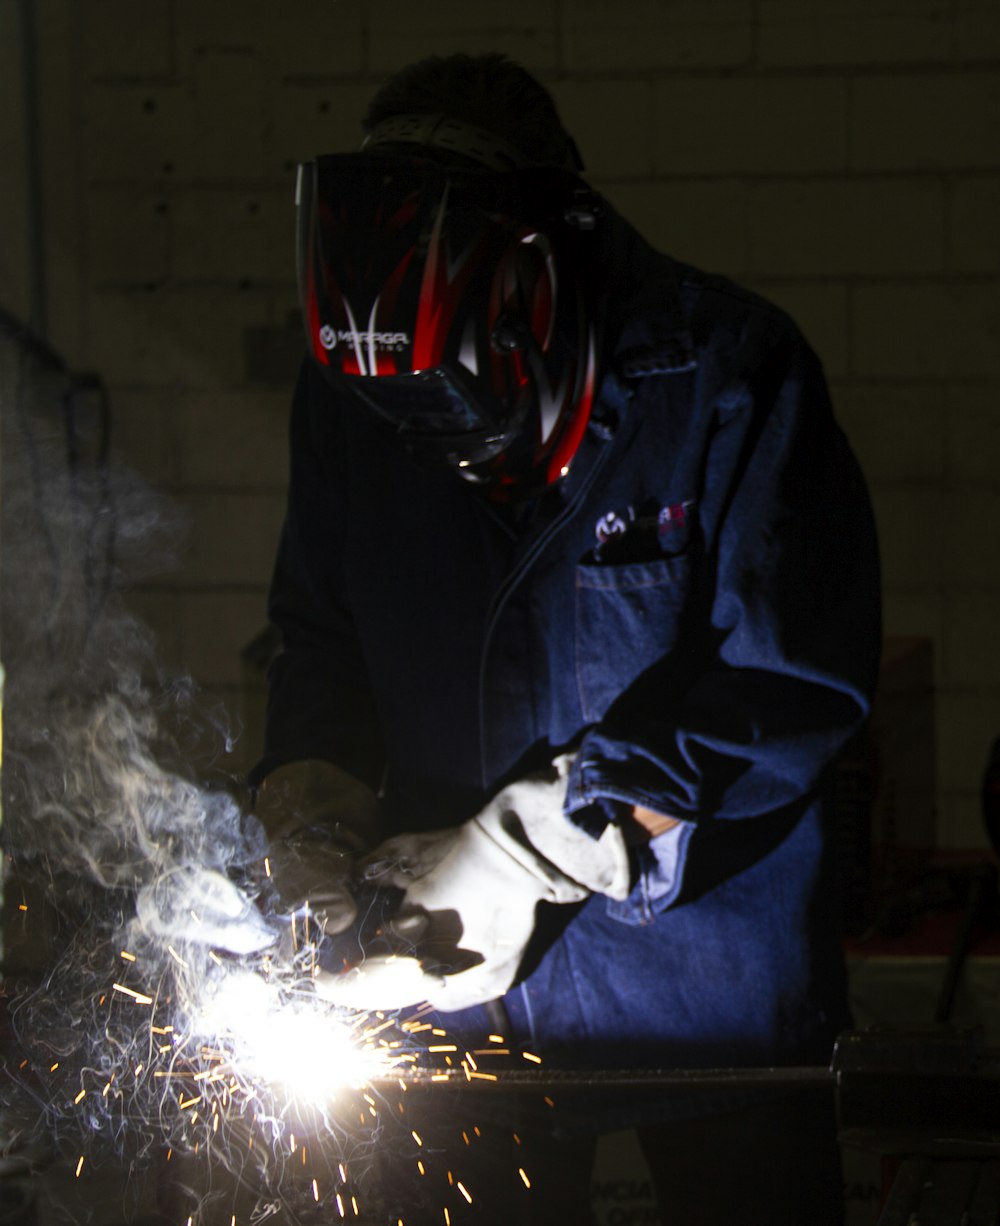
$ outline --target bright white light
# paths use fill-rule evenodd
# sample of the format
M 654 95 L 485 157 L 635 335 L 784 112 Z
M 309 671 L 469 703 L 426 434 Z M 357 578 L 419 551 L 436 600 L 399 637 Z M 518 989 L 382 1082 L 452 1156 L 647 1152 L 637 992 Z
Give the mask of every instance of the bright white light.
M 360 1086 L 376 1075 L 386 1072 L 388 1052 L 374 1046 L 365 1046 L 356 1029 L 315 998 L 307 995 L 297 1002 L 283 1001 L 278 986 L 251 972 L 237 972 L 219 982 L 201 1012 L 197 1027 L 203 1034 L 219 1036 L 233 1046 L 233 1060 L 242 1075 L 281 1085 L 292 1098 L 317 1105 L 328 1102 L 344 1089 Z

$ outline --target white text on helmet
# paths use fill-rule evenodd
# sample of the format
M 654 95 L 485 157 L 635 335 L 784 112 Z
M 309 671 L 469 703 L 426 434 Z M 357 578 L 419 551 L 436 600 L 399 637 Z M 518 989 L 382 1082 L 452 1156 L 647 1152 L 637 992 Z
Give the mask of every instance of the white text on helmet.
M 319 339 L 325 349 L 332 350 L 339 343 L 347 343 L 353 346 L 359 345 L 372 346 L 383 349 L 397 349 L 403 346 L 409 346 L 411 342 L 409 334 L 402 332 L 357 331 L 349 329 L 336 330 L 326 324 L 319 332 Z

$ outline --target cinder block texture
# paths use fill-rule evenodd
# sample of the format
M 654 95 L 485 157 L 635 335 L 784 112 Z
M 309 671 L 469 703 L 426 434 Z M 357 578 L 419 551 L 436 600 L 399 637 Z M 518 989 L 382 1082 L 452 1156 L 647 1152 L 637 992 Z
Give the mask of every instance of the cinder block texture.
M 935 683 L 939 685 L 944 675 L 944 654 L 939 645 L 943 643 L 948 619 L 947 598 L 945 593 L 939 589 L 901 590 L 886 588 L 883 595 L 883 617 L 884 633 L 888 636 L 914 636 L 929 637 L 936 644 L 933 653 Z
M 1000 693 L 1000 591 L 974 587 L 954 589 L 949 596 L 949 617 L 944 643 L 947 676 L 953 685 L 965 687 L 990 687 Z M 995 734 L 1000 737 L 1000 721 Z
M 84 93 L 81 129 L 84 182 L 92 183 L 111 182 L 140 184 L 147 187 L 192 173 L 196 125 L 194 103 L 190 86 L 173 81 L 169 83 L 100 82 L 87 86 Z
M 87 193 L 86 214 L 87 272 L 92 285 L 103 287 L 154 286 L 166 280 L 171 271 L 171 238 L 173 206 L 168 192 L 149 190 L 146 185 L 117 184 L 91 188 Z
M 196 57 L 191 76 L 166 82 L 97 82 L 85 88 L 85 177 L 91 182 L 131 182 L 164 184 L 180 180 L 213 182 L 258 180 L 263 176 L 271 122 L 259 58 L 242 50 L 204 51 Z
M 158 488 L 168 490 L 284 493 L 287 482 L 287 435 L 291 387 L 277 391 L 223 389 L 207 391 L 187 391 L 179 389 L 119 390 L 113 396 L 113 446 L 116 463 L 134 469 Z
M 256 591 L 239 593 L 207 592 L 187 595 L 177 602 L 180 652 L 185 665 L 205 686 L 239 686 L 243 679 L 242 649 L 266 626 L 266 588 Z
M 931 588 L 942 581 L 942 558 L 955 544 L 955 531 L 941 497 L 932 489 L 874 487 L 871 492 L 874 505 L 881 552 L 883 584 L 887 590 Z
M 81 66 L 86 77 L 165 77 L 172 71 L 173 63 L 171 40 L 171 10 L 168 4 L 143 5 L 129 0 L 87 0 L 85 20 L 81 24 Z
M 144 480 L 159 490 L 175 489 L 183 480 L 173 420 L 175 411 L 176 392 L 162 388 L 130 389 L 119 386 L 111 389 L 112 430 L 111 435 L 112 459 L 115 464 L 141 474 Z
M 743 276 L 747 269 L 746 215 L 747 187 L 740 180 L 712 179 L 708 180 L 669 180 L 665 182 L 610 182 L 604 187 L 609 200 L 643 235 L 654 247 L 680 260 L 714 272 L 724 272 L 731 276 Z
M 295 217 L 294 178 L 289 175 L 283 184 L 273 187 L 249 187 L 189 188 L 173 192 L 169 208 L 172 276 L 179 282 L 210 279 L 227 281 L 237 285 L 289 283 L 295 279 Z
M 164 387 L 186 388 L 231 386 L 242 382 L 245 361 L 244 334 L 248 327 L 270 322 L 268 298 L 252 291 L 240 293 L 211 283 L 187 288 L 92 293 L 86 318 L 91 365 L 102 372 L 112 386 L 123 384 L 148 388 Z
M 1000 71 L 984 69 L 954 73 L 858 76 L 851 82 L 851 166 L 860 171 L 959 169 L 969 171 L 1000 167 Z
M 292 388 L 267 393 L 230 390 L 219 392 L 188 392 L 175 396 L 171 422 L 179 455 L 180 471 L 186 486 L 228 491 L 251 490 L 268 496 L 276 494 L 283 498 L 287 484 L 287 449 L 288 419 Z
M 878 276 L 905 273 L 941 273 L 945 266 L 945 186 L 939 179 L 827 178 L 812 181 L 797 179 L 752 184 L 750 191 L 749 224 L 750 265 L 757 274 L 772 275 Z
M 547 72 L 557 67 L 558 52 L 556 0 L 511 0 L 501 5 L 472 5 L 463 0 L 436 0 L 433 4 L 415 5 L 406 0 L 368 0 L 366 8 L 368 24 L 368 70 L 375 75 L 383 75 L 425 56 L 490 51 L 507 54 L 535 72 Z
M 847 168 L 848 134 L 848 88 L 846 80 L 829 76 L 785 78 L 747 75 L 730 77 L 660 77 L 654 81 L 654 170 L 660 174 L 745 174 L 749 176 L 778 173 L 806 174 L 840 172 Z
M 951 271 L 971 274 L 1000 272 L 1000 174 L 958 177 L 952 182 L 949 224 L 947 240 L 948 266 Z
M 359 74 L 364 68 L 364 45 L 363 4 L 358 0 L 297 0 L 291 5 L 275 5 L 272 0 L 244 0 L 237 6 L 203 0 L 173 0 L 176 71 L 182 75 L 190 73 L 197 58 L 207 51 L 226 49 L 251 53 L 259 59 L 269 79 L 294 75 L 334 77 Z
M 1000 57 L 1000 7 L 992 0 L 958 0 L 953 7 L 953 33 L 952 42 L 955 58 L 960 62 L 983 60 L 995 60 Z
M 575 0 L 567 9 L 563 40 L 565 66 L 569 71 L 630 72 L 654 70 L 735 66 L 750 63 L 755 53 L 755 15 L 752 0 L 715 0 L 708 4 L 695 0 L 674 0 L 671 4 L 653 0 L 630 0 L 612 5 L 604 0 Z
M 832 282 L 785 282 L 762 278 L 746 278 L 746 284 L 789 313 L 821 360 L 828 378 L 841 378 L 849 374 L 849 346 L 850 324 L 849 291 L 847 284 Z
M 955 384 L 947 388 L 949 453 L 949 472 L 959 488 L 970 483 L 994 489 L 1000 484 L 1000 386 L 996 382 Z
M 980 790 L 944 790 L 938 809 L 937 838 L 939 847 L 963 850 L 972 849 L 990 850 L 991 846 L 983 820 Z
M 640 80 L 554 82 L 551 90 L 564 125 L 576 140 L 589 175 L 610 177 L 648 176 L 652 162 L 651 134 L 652 126 L 652 86 L 647 80 Z
M 361 120 L 374 89 L 370 84 L 336 82 L 312 83 L 287 82 L 277 87 L 272 96 L 273 128 L 269 177 L 292 183 L 296 164 L 322 154 L 357 150 L 362 140 Z
M 951 52 L 951 5 L 945 0 L 909 0 L 902 4 L 895 0 L 760 0 L 758 58 L 763 65 L 828 65 L 891 64 L 946 60 Z
M 942 568 L 945 582 L 973 585 L 982 590 L 997 587 L 997 568 L 1000 557 L 1000 483 L 991 489 L 977 488 L 964 489 L 960 487 L 939 506 L 939 513 L 946 526 L 947 546 Z
M 991 743 L 1000 735 L 1000 692 L 981 690 L 960 690 L 945 688 L 938 696 L 938 731 L 943 789 L 962 792 L 978 790 L 981 784 Z
M 907 482 L 920 485 L 927 489 L 946 480 L 948 465 L 948 413 L 945 391 L 940 385 L 847 384 L 833 386 L 832 393 L 836 415 L 858 457 L 869 483 Z
M 940 378 L 1000 378 L 1000 282 L 970 282 L 950 281 L 859 285 L 853 292 L 853 360 L 855 373 L 861 377 Z
M 269 581 L 285 507 L 284 494 L 264 492 L 258 493 L 189 492 L 177 497 L 178 504 L 192 519 L 192 530 L 189 548 L 182 565 L 173 578 L 175 586 L 206 589 L 232 587 L 263 589 Z
M 0 164 L 9 170 L 0 177 L 0 235 L 6 236 L 0 243 L 0 303 L 21 318 L 27 318 L 29 307 L 27 241 L 27 195 L 21 81 L 21 69 L 18 56 L 17 12 L 14 0 L 1 0 L 0 5 Z
M 256 180 L 264 174 L 270 119 L 269 95 L 261 62 L 256 55 L 244 51 L 207 49 L 196 55 L 193 76 L 194 86 L 195 132 L 190 147 L 189 175 L 207 181 Z

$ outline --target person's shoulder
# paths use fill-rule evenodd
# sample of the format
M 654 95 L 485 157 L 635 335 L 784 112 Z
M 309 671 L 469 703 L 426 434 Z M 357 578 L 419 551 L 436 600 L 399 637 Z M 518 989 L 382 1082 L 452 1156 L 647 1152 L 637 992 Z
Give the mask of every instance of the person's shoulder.
M 714 338 L 743 347 L 754 344 L 770 347 L 783 342 L 795 345 L 803 344 L 802 333 L 796 321 L 788 311 L 762 294 L 723 274 L 708 271 L 665 255 L 678 285 L 682 313 L 688 321 L 696 341 L 704 342 Z
M 625 321 L 624 335 L 683 330 L 695 351 L 730 351 L 773 348 L 783 342 L 796 347 L 804 342 L 796 321 L 778 304 L 728 276 L 706 270 L 653 247 L 631 224 L 615 214 L 612 223 L 616 233 L 616 258 L 624 275 L 619 282 L 619 319 Z

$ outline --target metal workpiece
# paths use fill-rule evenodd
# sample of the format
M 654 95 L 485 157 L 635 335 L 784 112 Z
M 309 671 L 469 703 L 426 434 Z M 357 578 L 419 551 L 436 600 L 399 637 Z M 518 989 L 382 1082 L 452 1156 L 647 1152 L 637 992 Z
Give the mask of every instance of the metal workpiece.
M 878 1027 L 845 1033 L 837 1042 L 832 1064 L 835 1075 L 839 1135 L 845 1144 L 885 1154 L 955 1157 L 968 1156 L 978 1161 L 1000 1156 L 1000 1052 L 986 1050 L 980 1028 L 932 1025 L 912 1028 Z
M 394 1073 L 383 1080 L 388 1085 L 406 1084 L 407 1089 L 442 1091 L 473 1089 L 480 1091 L 530 1095 L 589 1093 L 594 1091 L 672 1094 L 752 1090 L 786 1094 L 797 1090 L 835 1088 L 836 1078 L 831 1068 L 821 1066 L 702 1069 L 562 1069 L 543 1067 L 468 1074 L 464 1069 L 413 1068 Z

